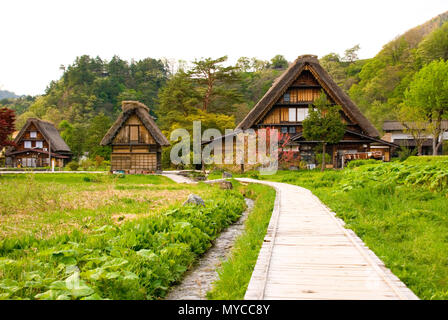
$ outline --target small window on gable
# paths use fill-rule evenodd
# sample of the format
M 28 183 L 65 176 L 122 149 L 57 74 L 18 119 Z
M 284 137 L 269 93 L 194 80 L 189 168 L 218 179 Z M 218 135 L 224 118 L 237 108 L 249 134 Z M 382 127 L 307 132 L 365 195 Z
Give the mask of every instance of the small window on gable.
M 283 102 L 290 102 L 290 93 L 285 93 L 284 96 L 283 100 L 285 101 Z
M 296 127 L 289 127 L 289 133 L 294 134 L 296 133 Z
M 281 127 L 281 133 L 288 133 L 288 127 Z
M 24 148 L 32 148 L 31 143 L 31 141 L 24 141 Z
M 130 132 L 129 137 L 130 135 L 130 142 L 133 143 L 137 143 L 139 139 L 139 126 L 137 125 L 130 125 L 129 127 Z
M 30 134 L 30 138 L 36 138 L 37 136 L 37 132 L 35 131 L 31 131 Z
M 296 122 L 296 108 L 289 108 L 289 122 Z
M 37 148 L 38 148 L 42 149 L 43 147 L 43 141 L 36 141 L 35 146 Z

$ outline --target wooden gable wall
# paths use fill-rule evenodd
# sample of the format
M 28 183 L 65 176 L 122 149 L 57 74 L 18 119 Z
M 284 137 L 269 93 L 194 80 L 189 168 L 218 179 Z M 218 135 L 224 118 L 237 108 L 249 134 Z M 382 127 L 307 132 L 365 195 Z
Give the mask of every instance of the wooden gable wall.
M 146 128 L 138 117 L 134 114 L 129 117 L 125 123 L 120 129 L 113 141 L 113 144 L 144 144 L 148 145 L 152 144 L 156 144 L 155 140 Z
M 24 149 L 25 149 L 25 141 L 31 141 L 32 147 L 33 148 L 35 148 L 35 145 L 36 141 L 42 141 L 43 147 L 48 149 L 49 145 L 47 141 L 38 128 L 32 123 L 26 128 L 26 130 L 25 131 L 19 140 L 16 147 L 15 148 L 16 151 L 20 151 Z M 35 138 L 31 138 L 31 133 L 32 131 L 36 132 L 36 136 Z
M 301 121 L 291 121 L 289 117 L 289 108 L 296 108 L 296 114 L 302 112 L 306 113 L 309 107 L 320 95 L 323 90 L 330 102 L 335 103 L 334 99 L 328 93 L 319 83 L 315 76 L 309 68 L 305 68 L 271 108 L 261 120 L 258 124 L 259 126 L 280 125 L 292 125 L 296 126 L 296 132 L 301 132 Z M 350 118 L 347 112 L 344 111 L 344 106 L 342 106 L 341 119 L 352 130 L 360 132 L 362 131 L 359 125 Z M 296 117 L 297 120 L 301 118 Z

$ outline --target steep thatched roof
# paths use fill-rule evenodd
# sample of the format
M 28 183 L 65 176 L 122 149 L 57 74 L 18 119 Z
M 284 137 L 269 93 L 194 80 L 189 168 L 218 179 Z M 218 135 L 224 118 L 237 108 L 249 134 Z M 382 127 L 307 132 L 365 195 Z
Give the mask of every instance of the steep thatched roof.
M 20 131 L 16 136 L 14 140 L 15 143 L 19 143 L 19 142 L 26 131 L 31 124 L 34 124 L 43 136 L 48 143 L 51 144 L 51 151 L 58 153 L 72 153 L 69 147 L 66 143 L 61 137 L 59 132 L 53 124 L 49 122 L 35 118 L 29 118 L 26 123 Z
M 124 125 L 129 117 L 134 114 L 140 119 L 145 127 L 150 133 L 154 139 L 159 145 L 164 146 L 168 146 L 169 142 L 160 130 L 149 113 L 149 108 L 145 105 L 137 101 L 123 101 L 122 106 L 123 112 L 119 116 L 115 122 L 103 138 L 100 144 L 103 146 L 110 145 L 122 126 Z
M 310 55 L 304 55 L 298 57 L 280 77 L 276 79 L 271 87 L 255 106 L 239 124 L 237 127 L 244 130 L 250 128 L 265 115 L 288 88 L 293 83 L 303 70 L 308 69 L 315 76 L 319 83 L 335 102 L 341 106 L 347 112 L 348 116 L 358 123 L 361 128 L 369 135 L 373 137 L 379 137 L 379 132 L 361 112 L 355 104 L 349 97 L 333 80 L 320 64 L 316 56 Z

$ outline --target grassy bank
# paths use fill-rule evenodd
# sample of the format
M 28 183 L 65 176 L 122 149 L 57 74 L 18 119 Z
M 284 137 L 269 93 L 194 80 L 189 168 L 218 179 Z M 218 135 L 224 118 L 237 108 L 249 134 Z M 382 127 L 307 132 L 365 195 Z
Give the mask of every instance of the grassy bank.
M 165 295 L 169 287 L 181 279 L 183 274 L 209 247 L 220 231 L 238 218 L 245 207 L 243 196 L 236 190 L 222 190 L 217 187 L 203 184 L 195 185 L 177 185 L 161 176 L 125 176 L 65 175 L 28 175 L 0 177 L 0 191 L 6 193 L 0 205 L 3 235 L 0 245 L 0 299 L 158 299 Z M 181 203 L 191 191 L 201 195 L 205 201 L 205 207 L 190 205 L 181 207 Z M 38 233 L 39 228 L 47 231 Z M 21 192 L 28 195 L 16 195 Z M 13 200 L 16 205 L 9 205 Z
M 369 164 L 339 171 L 329 170 L 324 172 L 316 171 L 280 171 L 274 176 L 259 176 L 259 178 L 298 185 L 309 189 L 347 223 L 347 228 L 353 229 L 363 240 L 407 286 L 423 299 L 448 299 L 448 179 L 448 157 L 438 157 L 434 160 L 429 157 L 423 158 L 411 158 L 404 162 Z M 256 177 L 256 173 L 250 172 L 246 176 Z
M 219 276 L 219 280 L 215 282 L 213 288 L 207 295 L 208 299 L 222 299 L 226 300 L 233 299 L 243 299 L 253 271 L 270 219 L 273 208 L 275 197 L 275 190 L 267 186 L 256 184 L 251 184 L 240 188 L 245 196 L 254 200 L 255 204 L 253 209 L 245 223 L 244 233 L 238 237 L 230 254 L 230 258 L 222 264 L 218 271 Z

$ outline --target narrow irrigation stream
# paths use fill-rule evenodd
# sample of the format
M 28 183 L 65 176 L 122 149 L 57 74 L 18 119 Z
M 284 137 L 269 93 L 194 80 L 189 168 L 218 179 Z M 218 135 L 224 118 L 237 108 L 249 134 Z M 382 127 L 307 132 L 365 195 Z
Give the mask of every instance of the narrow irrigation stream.
M 218 279 L 218 275 L 216 271 L 222 261 L 226 259 L 238 235 L 242 233 L 244 229 L 244 223 L 253 208 L 254 203 L 252 199 L 245 198 L 247 208 L 237 222 L 231 225 L 221 233 L 219 237 L 215 239 L 213 246 L 208 250 L 195 266 L 186 273 L 181 283 L 171 289 L 166 298 L 168 300 L 202 300 L 206 299 L 206 294 L 212 287 L 213 282 Z

